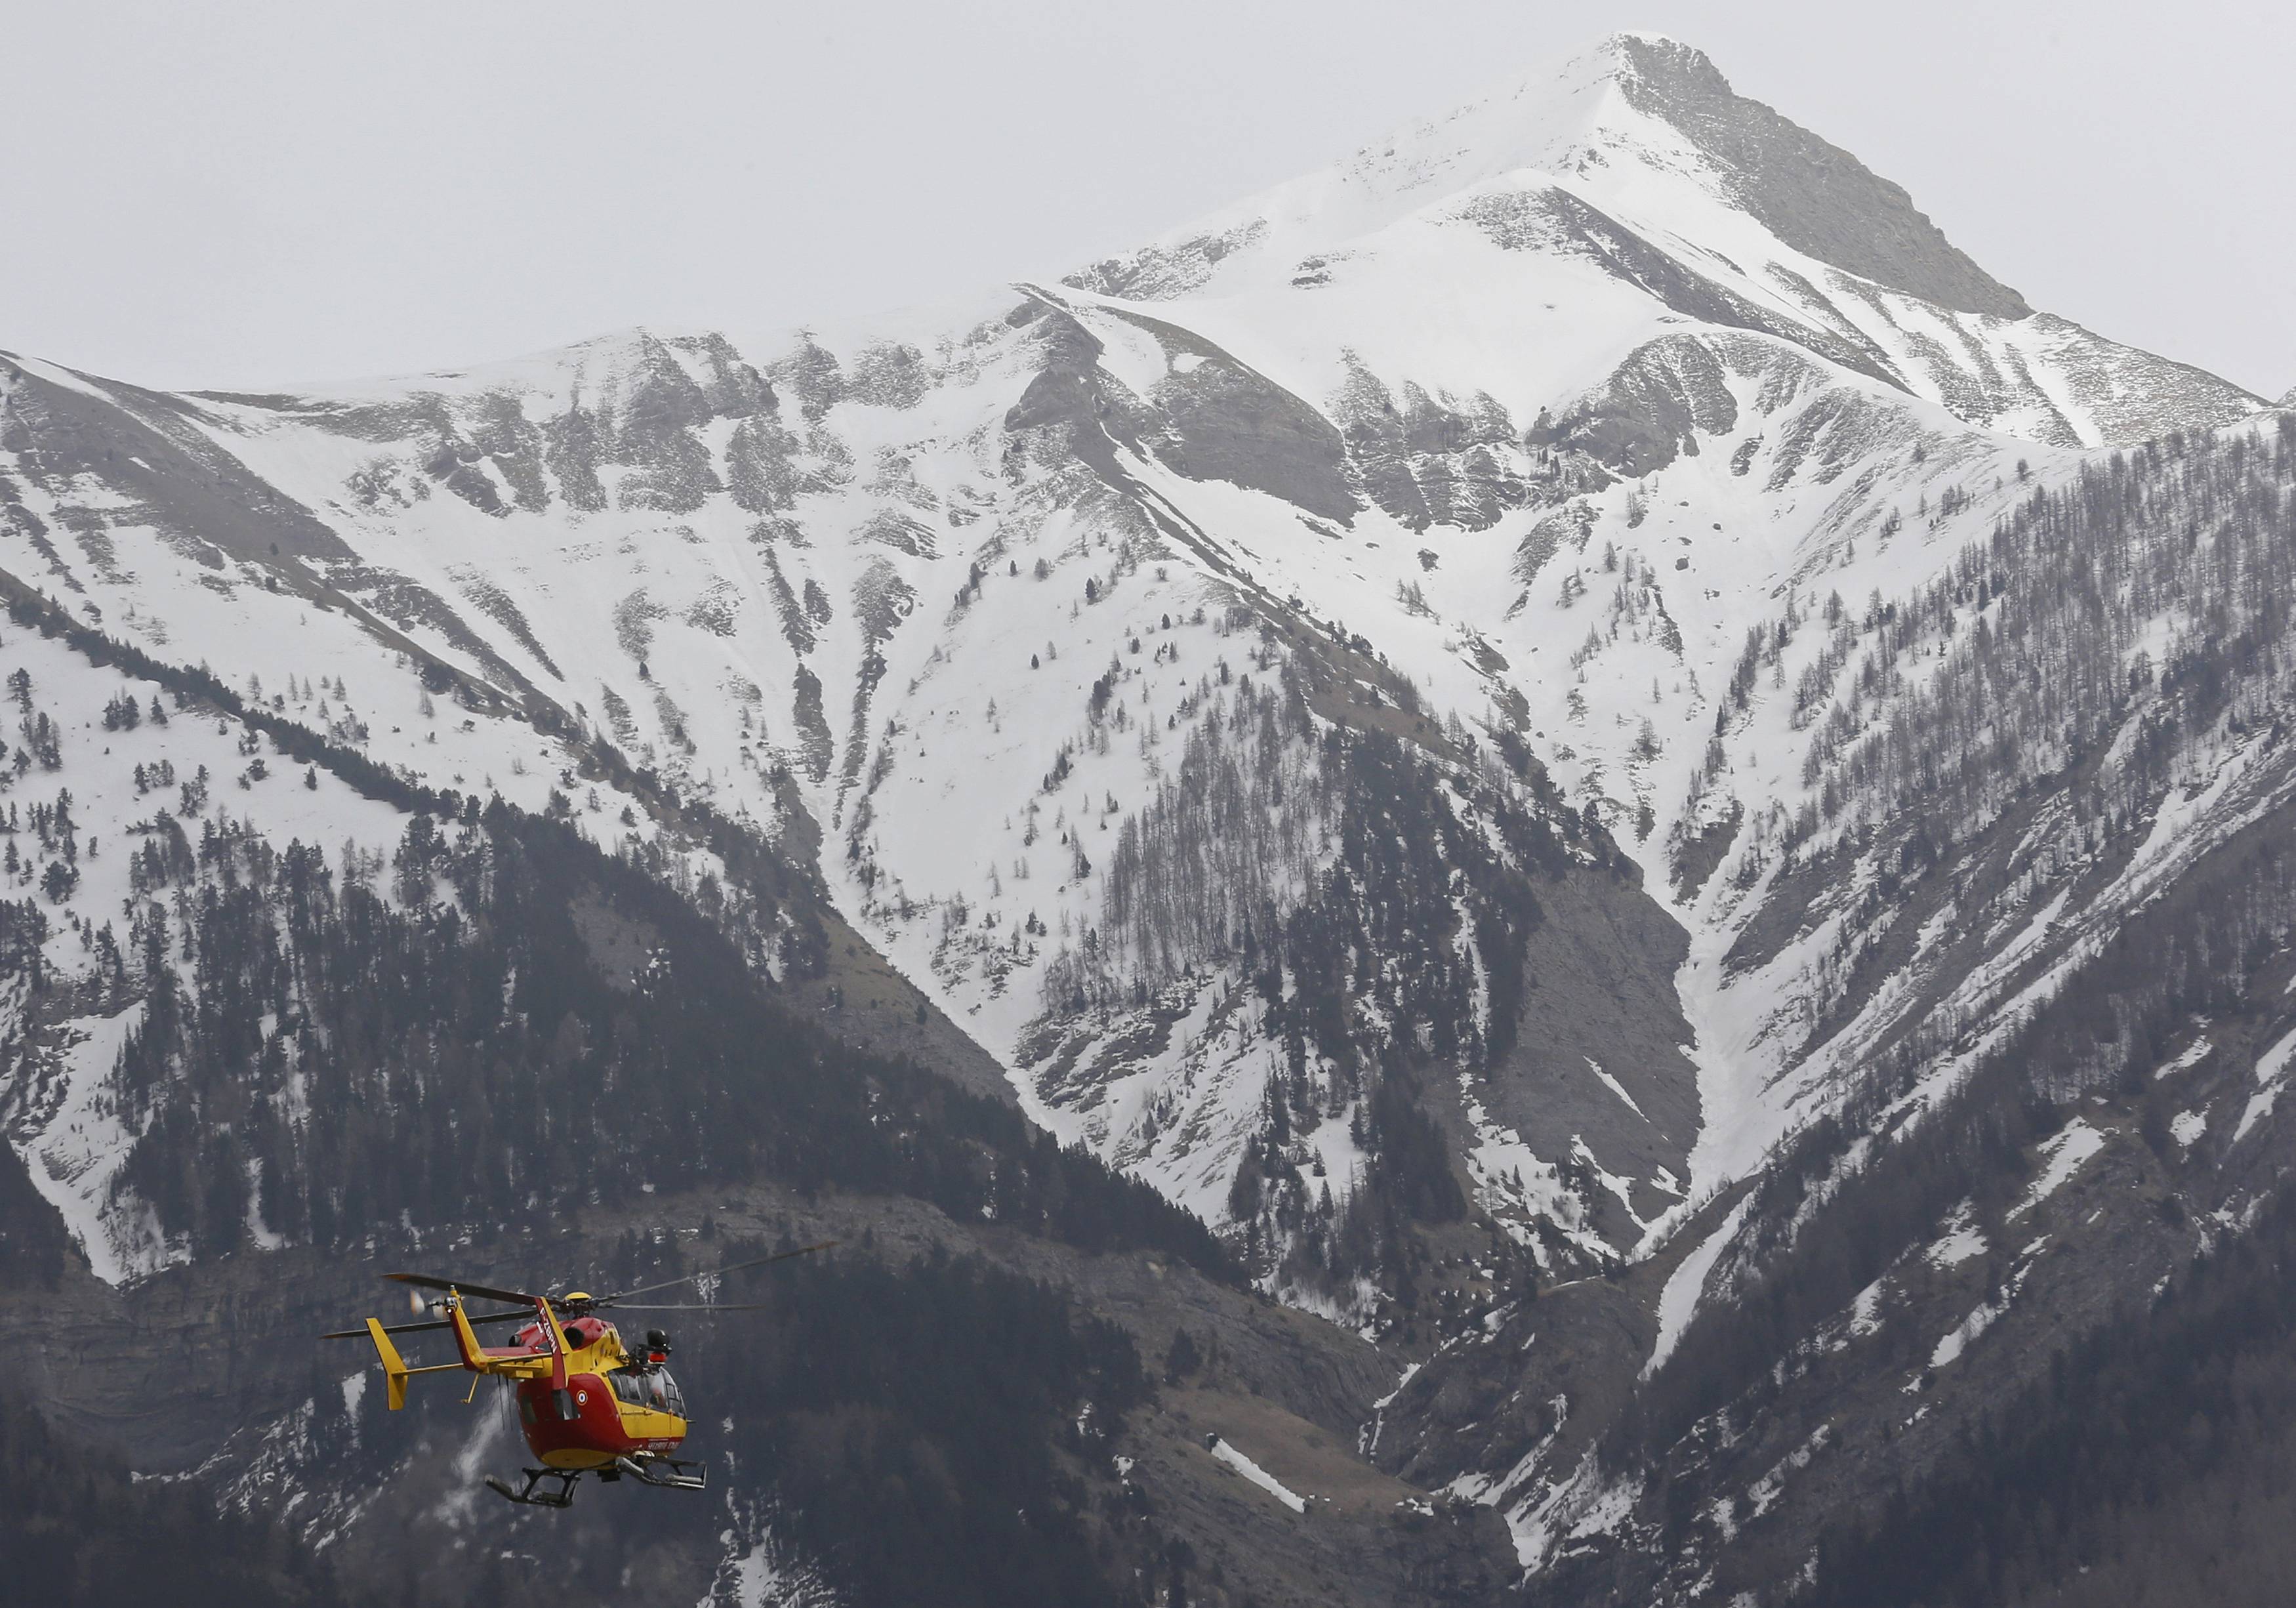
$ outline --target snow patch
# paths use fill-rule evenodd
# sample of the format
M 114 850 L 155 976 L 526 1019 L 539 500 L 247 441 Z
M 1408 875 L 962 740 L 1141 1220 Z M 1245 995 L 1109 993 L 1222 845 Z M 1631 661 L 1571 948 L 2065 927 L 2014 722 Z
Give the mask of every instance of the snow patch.
M 1586 1062 L 1599 1080 L 1647 1123 L 1650 1120 L 1633 1097 L 1613 1075 L 1610 1074 L 1595 1058 L 1588 1056 Z
M 2154 1074 L 2155 1080 L 2190 1070 L 2206 1057 L 2212 1048 L 2211 1041 L 2204 1035 L 2198 1038 L 2183 1052 L 2157 1069 Z
M 1295 1513 L 1305 1514 L 1307 1500 L 1292 1491 L 1223 1438 L 1217 1440 L 1210 1449 L 1213 1456 L 1273 1496 Z
M 1888 1279 L 1886 1274 L 1865 1288 L 1854 1298 L 1842 1332 L 1831 1349 L 1837 1351 L 1846 1350 L 1853 1341 L 1868 1337 L 1880 1332 L 1883 1325 L 1879 1316 L 1881 1300 L 1886 1290 Z
M 65 1024 L 53 1064 L 63 1087 L 52 1114 L 29 1140 L 19 1144 L 34 1185 L 58 1211 L 86 1256 L 94 1277 L 116 1286 L 162 1267 L 172 1258 L 160 1235 L 133 1201 L 114 1201 L 111 1185 L 135 1136 L 122 1122 L 109 1078 L 129 1036 L 142 1021 L 144 1008 L 140 1002 L 111 1017 L 81 1018 Z
M 1958 1358 L 1968 1345 L 1985 1332 L 2006 1309 L 2005 1302 L 1999 1307 L 1982 1302 L 1957 1326 L 1939 1340 L 1933 1350 L 1929 1365 L 1933 1369 L 1946 1366 Z
M 1660 1292 L 1658 1313 L 1660 1332 L 1652 1355 L 1643 1371 L 1643 1378 L 1651 1377 L 1672 1352 L 1691 1321 L 1715 1263 L 1742 1224 L 1753 1199 L 1751 1194 L 1740 1202 L 1708 1237 L 1687 1253 L 1669 1277 Z
M 2032 1210 L 2068 1182 L 2084 1163 L 2104 1147 L 2105 1136 L 2078 1116 L 2040 1146 L 2046 1162 L 2041 1176 L 2033 1181 L 2023 1199 L 2007 1213 L 2012 1220 Z
M 1957 1206 L 1948 1222 L 1947 1232 L 1929 1248 L 1926 1255 L 1931 1264 L 1940 1268 L 1952 1267 L 1986 1254 L 1988 1243 L 1983 1235 L 1972 1222 L 1972 1202 L 1965 1201 Z
M 2265 1117 L 2271 1113 L 2284 1083 L 2292 1056 L 2296 1058 L 2296 1030 L 2292 1030 L 2274 1043 L 2258 1060 L 2255 1071 L 2259 1090 L 2250 1098 L 2232 1139 L 2235 1145 Z

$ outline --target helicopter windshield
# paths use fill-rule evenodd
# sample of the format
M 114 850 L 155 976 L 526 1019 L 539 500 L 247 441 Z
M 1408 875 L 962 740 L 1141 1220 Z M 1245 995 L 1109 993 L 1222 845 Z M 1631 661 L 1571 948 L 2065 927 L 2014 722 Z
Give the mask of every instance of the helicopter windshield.
M 669 1371 L 660 1367 L 645 1370 L 619 1370 L 611 1376 L 612 1387 L 618 1399 L 684 1418 L 686 1415 L 682 1392 Z

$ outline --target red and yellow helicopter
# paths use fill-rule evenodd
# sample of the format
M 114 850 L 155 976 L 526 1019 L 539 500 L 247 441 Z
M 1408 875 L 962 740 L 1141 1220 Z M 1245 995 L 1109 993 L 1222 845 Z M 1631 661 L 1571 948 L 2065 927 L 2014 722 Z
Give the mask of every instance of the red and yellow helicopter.
M 402 1409 L 410 1376 L 460 1370 L 515 1382 L 520 1422 L 529 1449 L 541 1466 L 526 1468 L 521 1488 L 490 1474 L 486 1485 L 513 1503 L 562 1508 L 570 1505 L 575 1486 L 585 1473 L 611 1482 L 626 1476 L 658 1489 L 704 1489 L 706 1465 L 673 1456 L 688 1434 L 687 1404 L 666 1365 L 671 1349 L 667 1333 L 649 1329 L 643 1347 L 633 1351 L 601 1310 L 716 1312 L 756 1309 L 766 1303 L 626 1305 L 629 1299 L 819 1251 L 837 1243 L 831 1241 L 605 1295 L 577 1292 L 557 1297 L 499 1289 L 421 1274 L 396 1273 L 383 1276 L 414 1288 L 444 1292 L 429 1305 L 446 1315 L 436 1320 L 387 1325 L 370 1317 L 363 1328 L 327 1333 L 325 1339 L 371 1338 L 381 1362 L 390 1410 Z M 452 1330 L 460 1356 L 456 1362 L 410 1367 L 390 1336 L 439 1330 Z M 519 1323 L 507 1346 L 483 1346 L 475 1332 L 480 1326 Z M 469 1299 L 511 1304 L 512 1310 L 470 1314 L 463 1304 Z

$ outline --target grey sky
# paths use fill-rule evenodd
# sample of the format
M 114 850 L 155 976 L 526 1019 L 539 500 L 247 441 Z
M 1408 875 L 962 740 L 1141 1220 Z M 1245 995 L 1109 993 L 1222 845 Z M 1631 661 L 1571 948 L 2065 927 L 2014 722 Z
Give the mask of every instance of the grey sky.
M 848 0 L 840 4 L 0 4 L 0 345 L 156 385 L 244 387 L 472 364 L 638 323 L 755 330 L 946 296 L 1014 276 L 1056 273 L 1343 153 L 1402 119 L 1444 110 L 1535 63 L 1620 27 L 1657 28 L 1706 50 L 1732 80 L 1900 182 L 1961 246 L 2038 305 L 2276 396 L 2296 382 L 2296 176 L 2284 111 L 2296 78 L 2296 7 L 2204 0 L 2178 6 L 1940 0 L 1887 8 L 1813 0 L 1737 0 L 1737 4 L 1166 0 L 1113 7 L 1025 0 Z

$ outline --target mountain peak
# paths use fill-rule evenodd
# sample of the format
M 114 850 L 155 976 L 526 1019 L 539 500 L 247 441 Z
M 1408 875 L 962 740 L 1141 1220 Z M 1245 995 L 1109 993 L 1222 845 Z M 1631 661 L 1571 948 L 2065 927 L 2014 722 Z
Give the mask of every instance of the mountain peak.
M 1286 183 L 1169 234 L 1139 251 L 1102 262 L 1070 277 L 1070 284 L 1129 298 L 1160 299 L 1279 272 L 1288 280 L 1301 258 L 1343 248 L 1446 197 L 1525 173 L 1552 174 L 1602 207 L 1631 173 L 1660 172 L 1695 213 L 1705 209 L 1678 187 L 1685 180 L 1710 201 L 1751 218 L 1791 250 L 1879 284 L 1956 311 L 2021 319 L 2032 308 L 1953 245 L 1901 188 L 1764 103 L 1739 95 L 1705 53 L 1664 34 L 1621 31 L 1524 74 L 1493 92 L 1374 140 L 1334 166 Z M 1694 236 L 1702 226 L 1687 217 L 1660 222 Z
M 1622 77 L 1645 71 L 1644 63 L 1654 59 L 1675 59 L 1688 70 L 1702 70 L 1719 79 L 1719 73 L 1704 52 L 1673 36 L 1654 30 L 1619 30 L 1603 37 L 1589 50 L 1580 53 L 1584 58 L 1613 62 L 1615 73 Z
M 1631 106 L 1681 132 L 1714 164 L 1726 196 L 1791 247 L 1862 277 L 1956 310 L 2021 318 L 2033 310 L 2018 292 L 1997 281 L 1949 242 L 1901 186 L 1874 174 L 1849 152 L 1833 145 L 1762 103 L 1740 95 L 1705 53 L 1662 35 L 1620 33 L 1604 41 L 1601 49 L 1620 60 L 1615 82 Z

